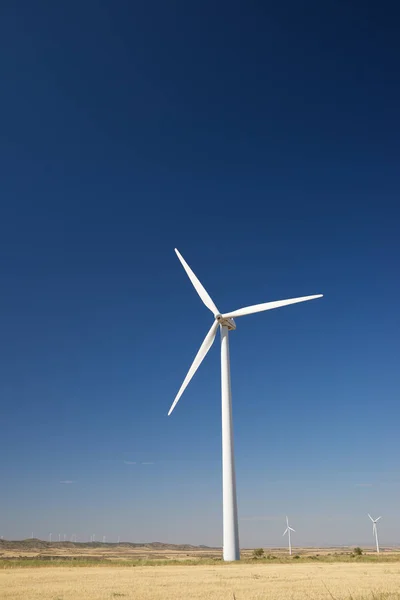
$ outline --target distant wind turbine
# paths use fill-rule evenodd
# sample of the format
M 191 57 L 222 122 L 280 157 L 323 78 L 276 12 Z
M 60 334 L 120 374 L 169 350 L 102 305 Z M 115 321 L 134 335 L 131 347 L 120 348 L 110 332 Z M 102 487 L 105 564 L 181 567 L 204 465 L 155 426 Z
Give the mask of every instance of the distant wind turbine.
M 286 519 L 287 527 L 283 534 L 283 536 L 287 534 L 286 533 L 288 534 L 288 538 L 289 554 L 292 555 L 291 538 L 291 532 L 295 532 L 295 530 L 289 526 L 288 518 L 286 515 Z
M 117 542 L 119 545 L 120 541 L 120 536 L 118 536 L 118 542 Z
M 107 542 L 106 541 L 106 536 L 103 536 L 103 543 Z
M 50 533 L 49 536 L 49 540 L 51 543 L 52 539 L 52 533 Z
M 61 535 L 59 532 L 58 536 L 58 540 L 60 543 L 61 539 Z
M 240 560 L 235 470 L 234 459 L 233 429 L 230 372 L 229 347 L 228 332 L 236 329 L 234 318 L 277 308 L 322 297 L 321 294 L 259 304 L 239 309 L 222 315 L 203 286 L 176 248 L 176 254 L 195 289 L 205 305 L 213 314 L 214 320 L 182 384 L 168 413 L 170 415 L 190 381 L 210 349 L 215 339 L 218 328 L 220 328 L 221 338 L 221 385 L 222 407 L 222 460 L 223 482 L 223 557 L 225 561 L 233 561 Z M 218 268 L 223 269 L 223 265 L 216 264 Z M 192 325 L 194 318 L 190 322 L 186 327 Z
M 375 519 L 374 520 L 368 512 L 368 515 L 371 520 L 373 524 L 373 535 L 375 535 L 376 547 L 377 553 L 379 553 L 380 552 L 378 540 L 377 528 L 376 524 L 378 520 L 382 518 L 381 516 Z

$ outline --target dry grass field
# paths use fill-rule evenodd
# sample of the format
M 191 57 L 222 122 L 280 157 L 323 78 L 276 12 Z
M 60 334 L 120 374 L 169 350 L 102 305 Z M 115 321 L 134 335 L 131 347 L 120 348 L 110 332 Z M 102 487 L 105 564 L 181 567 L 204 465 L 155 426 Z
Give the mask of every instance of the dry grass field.
M 242 562 L 233 564 L 221 562 L 221 549 L 171 546 L 160 544 L 137 546 L 130 544 L 92 544 L 52 543 L 33 540 L 29 541 L 0 543 L 0 600 L 235 600 L 355 600 L 400 600 L 400 551 L 386 548 L 379 557 L 370 549 L 361 556 L 355 556 L 351 549 L 296 549 L 297 554 L 289 558 L 285 549 L 265 549 L 267 557 L 257 560 L 252 558 L 252 550 L 242 550 Z
M 32 568 L 6 568 L 0 570 L 0 599 L 5 600 L 223 600 L 329 600 L 357 600 L 361 599 L 380 600 L 400 600 L 400 563 L 394 563 L 336 563 L 246 564 L 223 565 L 183 565 L 146 567 L 96 566 L 76 568 L 72 566 Z

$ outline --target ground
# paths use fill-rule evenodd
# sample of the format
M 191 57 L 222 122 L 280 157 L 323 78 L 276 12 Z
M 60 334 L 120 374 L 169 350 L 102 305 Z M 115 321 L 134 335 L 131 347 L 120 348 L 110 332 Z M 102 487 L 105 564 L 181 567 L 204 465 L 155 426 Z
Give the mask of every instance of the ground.
M 69 567 L 10 568 L 0 570 L 0 599 L 5 600 L 210 600 L 329 600 L 336 600 L 367 598 L 373 600 L 400 600 L 400 564 L 338 563 L 270 564 L 258 564 L 206 565 L 138 567 Z
M 265 549 L 266 558 L 253 560 L 251 550 L 243 550 L 241 563 L 222 563 L 220 549 L 170 546 L 161 544 L 137 546 L 126 544 L 92 544 L 52 543 L 31 540 L 20 542 L 0 542 L 0 600 L 246 600 L 400 600 L 400 553 L 398 549 L 387 548 L 378 556 L 371 549 L 356 557 L 350 548 L 322 549 L 296 549 L 296 554 L 291 558 L 285 549 Z

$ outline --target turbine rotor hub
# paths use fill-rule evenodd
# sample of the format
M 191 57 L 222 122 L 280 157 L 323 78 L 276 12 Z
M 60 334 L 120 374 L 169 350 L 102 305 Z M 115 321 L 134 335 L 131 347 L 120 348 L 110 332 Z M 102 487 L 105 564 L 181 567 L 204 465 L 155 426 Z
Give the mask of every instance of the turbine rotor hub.
M 235 322 L 233 318 L 224 318 L 222 314 L 217 314 L 216 313 L 215 318 L 219 324 L 220 325 L 228 328 L 228 330 L 235 330 L 236 326 Z

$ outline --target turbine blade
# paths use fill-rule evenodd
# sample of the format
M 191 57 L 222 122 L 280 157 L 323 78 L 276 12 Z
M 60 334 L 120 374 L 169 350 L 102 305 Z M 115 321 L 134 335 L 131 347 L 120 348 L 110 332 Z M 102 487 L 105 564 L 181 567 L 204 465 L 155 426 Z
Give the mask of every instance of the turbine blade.
M 370 514 L 368 512 L 368 515 L 372 522 L 374 522 L 374 520 Z
M 379 516 L 376 520 L 375 518 L 375 522 L 376 522 L 383 517 Z
M 289 525 L 288 520 L 288 516 L 286 516 L 287 528 Z
M 207 292 L 201 283 L 191 269 L 177 249 L 175 247 L 175 252 L 193 285 L 203 302 L 214 315 L 220 314 L 216 306 Z
M 311 300 L 322 297 L 324 295 L 320 294 L 318 295 L 308 296 L 284 300 L 270 302 L 251 306 L 242 308 L 226 314 L 222 315 L 225 318 L 234 318 L 277 308 L 288 305 L 306 301 Z
M 289 529 L 294 532 L 296 531 L 293 529 L 294 528 L 289 527 Z
M 288 532 L 288 528 L 286 528 L 285 532 L 284 530 L 283 536 Z
M 182 394 L 200 365 L 203 360 L 210 349 L 215 339 L 218 326 L 218 322 L 214 321 L 201 346 L 188 372 L 168 413 L 168 417 L 171 414 Z

